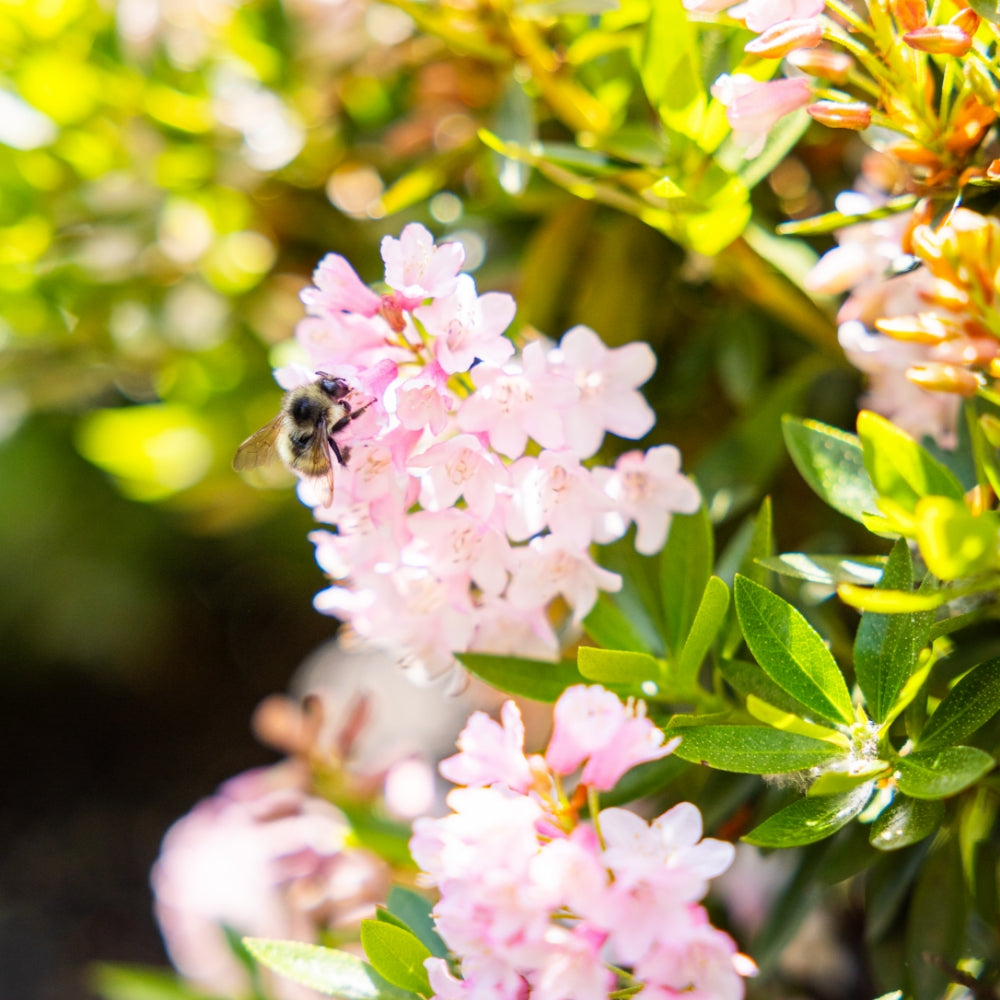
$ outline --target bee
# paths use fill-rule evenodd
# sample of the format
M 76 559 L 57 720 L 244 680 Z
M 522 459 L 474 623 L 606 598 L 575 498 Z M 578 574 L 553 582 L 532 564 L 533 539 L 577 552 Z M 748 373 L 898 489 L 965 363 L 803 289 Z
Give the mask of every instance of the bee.
M 338 444 L 336 434 L 367 410 L 371 402 L 354 410 L 347 398 L 352 389 L 344 379 L 332 376 L 325 372 L 317 372 L 317 381 L 286 391 L 278 415 L 249 437 L 239 446 L 233 460 L 233 468 L 238 471 L 250 470 L 279 461 L 300 478 L 317 482 L 322 506 L 328 506 L 333 498 L 335 464 L 345 465 L 349 451 Z

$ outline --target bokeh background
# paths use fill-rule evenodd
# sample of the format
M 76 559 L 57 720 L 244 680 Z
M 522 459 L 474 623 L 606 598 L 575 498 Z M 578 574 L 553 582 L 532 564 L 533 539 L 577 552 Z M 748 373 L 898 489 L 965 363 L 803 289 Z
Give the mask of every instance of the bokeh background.
M 323 584 L 306 537 L 311 519 L 290 490 L 254 491 L 230 470 L 236 444 L 276 412 L 281 395 L 270 376 L 302 311 L 297 295 L 326 251 L 347 255 L 367 282 L 381 278 L 378 241 L 413 219 L 462 244 L 480 289 L 510 290 L 520 303 L 516 324 L 554 336 L 583 321 L 612 345 L 640 339 L 654 345 L 660 365 L 646 391 L 659 416 L 653 439 L 678 444 L 709 498 L 724 538 L 766 490 L 775 497 L 779 546 L 850 552 L 852 542 L 815 533 L 834 531 L 785 462 L 777 423 L 781 411 L 806 412 L 835 424 L 849 424 L 859 386 L 838 352 L 829 309 L 802 296 L 789 278 L 815 260 L 815 250 L 796 243 L 783 274 L 743 244 L 723 265 L 689 252 L 628 212 L 587 199 L 484 146 L 477 130 L 578 143 L 583 126 L 554 96 L 527 86 L 516 57 L 435 36 L 408 5 L 348 0 L 3 0 L 0 4 L 0 589 L 1 731 L 6 765 L 0 813 L 0 999 L 65 1000 L 87 997 L 87 964 L 97 960 L 166 964 L 152 914 L 147 875 L 167 826 L 226 777 L 277 756 L 253 740 L 248 719 L 260 699 L 287 686 L 298 664 L 336 630 L 310 603 Z M 855 170 L 858 153 L 834 132 L 806 141 L 755 190 L 755 211 L 763 222 L 818 211 Z M 592 90 L 628 124 L 649 120 L 640 95 L 629 90 L 624 55 L 610 46 L 589 56 Z M 546 46 L 563 56 L 596 20 L 601 4 L 564 22 L 524 13 Z

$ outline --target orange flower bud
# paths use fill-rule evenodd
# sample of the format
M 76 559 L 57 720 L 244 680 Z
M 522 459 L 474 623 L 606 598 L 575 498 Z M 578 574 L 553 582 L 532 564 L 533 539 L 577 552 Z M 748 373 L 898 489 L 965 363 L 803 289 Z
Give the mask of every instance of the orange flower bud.
M 888 147 L 888 151 L 904 162 L 914 166 L 925 167 L 930 170 L 940 170 L 942 166 L 941 161 L 938 156 L 923 146 L 912 140 L 901 140 Z
M 931 391 L 954 393 L 968 398 L 974 395 L 980 386 L 980 381 L 976 374 L 966 369 L 944 364 L 929 363 L 910 367 L 906 373 L 907 379 L 919 387 Z
M 975 34 L 978 29 L 981 20 L 979 15 L 970 7 L 965 7 L 953 16 L 949 21 L 949 25 L 958 27 L 971 36 Z
M 966 54 L 972 45 L 972 35 L 955 25 L 927 26 L 909 31 L 902 36 L 905 43 L 914 49 L 932 54 L 941 54 L 959 56 Z
M 870 125 L 872 110 L 870 106 L 861 102 L 854 102 L 842 103 L 831 101 L 820 101 L 810 105 L 806 109 L 810 116 L 822 124 L 832 128 L 844 128 L 862 131 Z
M 986 177 L 992 180 L 996 180 L 1000 179 L 1000 159 L 993 159 L 986 169 Z
M 874 321 L 876 329 L 897 340 L 928 344 L 937 344 L 961 335 L 962 330 L 953 323 L 947 321 L 935 313 L 921 313 L 921 314 L 881 318 Z
M 846 82 L 849 72 L 853 65 L 853 59 L 847 54 L 824 48 L 794 50 L 788 54 L 788 62 L 804 72 L 836 84 L 842 84 Z
M 974 95 L 968 95 L 952 118 L 950 130 L 945 139 L 945 146 L 953 152 L 964 153 L 970 150 L 979 143 L 996 117 L 996 112 L 993 106 L 984 104 Z
M 764 58 L 781 58 L 796 49 L 816 47 L 822 39 L 822 26 L 816 18 L 809 19 L 794 19 L 781 22 L 769 28 L 745 46 L 745 52 Z
M 1000 378 L 1000 358 L 995 358 L 988 364 L 987 371 L 990 376 L 994 378 Z M 1000 426 L 998 426 L 998 434 L 1000 434 Z M 997 421 L 998 425 L 1000 425 L 1000 421 Z M 1000 447 L 1000 444 L 994 446 Z
M 925 0 L 892 0 L 891 7 L 892 13 L 898 25 L 905 31 L 911 31 L 924 27 L 927 23 L 927 9 Z

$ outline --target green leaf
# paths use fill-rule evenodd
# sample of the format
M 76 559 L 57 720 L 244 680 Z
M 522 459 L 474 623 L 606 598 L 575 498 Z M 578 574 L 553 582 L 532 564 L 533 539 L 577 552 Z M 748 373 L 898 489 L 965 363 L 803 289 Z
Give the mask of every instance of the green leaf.
M 753 696 L 785 712 L 802 717 L 809 715 L 809 710 L 775 683 L 761 668 L 758 664 L 740 660 L 722 660 L 719 667 L 724 678 L 744 699 Z
M 388 911 L 404 923 L 430 951 L 436 957 L 447 957 L 448 949 L 435 930 L 431 902 L 415 891 L 394 884 L 390 889 L 387 900 Z
M 911 797 L 923 799 L 938 799 L 957 794 L 977 781 L 995 766 L 995 761 L 989 753 L 977 748 L 966 746 L 953 746 L 940 749 L 915 752 L 897 759 L 893 762 L 898 773 L 897 788 Z
M 661 792 L 667 785 L 684 772 L 690 770 L 690 763 L 675 755 L 671 755 L 657 760 L 644 762 L 628 770 L 611 790 L 600 794 L 601 809 L 619 805 L 626 805 L 646 796 Z
M 824 839 L 843 827 L 861 812 L 871 795 L 873 785 L 868 783 L 850 791 L 837 795 L 801 799 L 775 814 L 742 838 L 746 842 L 761 847 L 790 847 L 810 844 Z
M 686 16 L 680 0 L 652 0 L 649 17 L 643 39 L 639 65 L 640 77 L 649 103 L 659 111 L 661 119 L 671 130 L 698 139 L 707 100 L 707 93 L 701 78 L 699 51 L 694 27 Z
M 815 421 L 786 416 L 782 423 L 786 445 L 795 465 L 807 483 L 827 504 L 853 520 L 861 522 L 863 513 L 872 513 L 878 510 L 877 495 L 864 465 L 862 446 L 857 438 L 838 429 Z
M 727 547 L 720 563 L 718 574 L 731 589 L 737 572 L 763 585 L 768 582 L 769 570 L 762 564 L 773 555 L 774 547 L 772 505 L 769 497 L 765 497 L 756 516 L 744 523 Z M 737 615 L 732 612 L 725 639 L 722 644 L 721 655 L 728 660 L 738 648 L 743 639 Z M 739 535 L 747 534 L 747 542 L 738 545 Z
M 848 605 L 861 611 L 888 614 L 901 614 L 932 611 L 954 599 L 968 593 L 967 589 L 954 588 L 911 592 L 872 589 L 859 587 L 849 584 L 840 584 L 837 588 L 838 597 Z
M 416 1000 L 416 994 L 389 983 L 367 963 L 348 953 L 302 942 L 245 938 L 243 942 L 249 952 L 262 964 L 282 975 L 326 995 L 335 996 L 343 1000 Z
M 369 960 L 378 973 L 395 986 L 429 998 L 433 993 L 423 962 L 431 956 L 431 951 L 410 931 L 391 924 L 376 920 L 363 920 L 361 924 L 361 941 Z
M 555 702 L 567 687 L 586 682 L 572 659 L 554 662 L 528 660 L 515 657 L 464 652 L 456 654 L 456 658 L 471 672 L 502 692 L 521 696 L 548 703 Z
M 725 620 L 730 600 L 728 586 L 719 578 L 713 575 L 708 581 L 690 630 L 678 657 L 675 675 L 681 690 L 690 690 L 696 687 L 699 670 Z
M 582 624 L 588 636 L 602 647 L 647 654 L 652 653 L 651 644 L 635 620 L 624 612 L 609 594 L 602 592 Z
M 871 871 L 865 887 L 865 905 L 866 921 L 864 930 L 865 940 L 870 944 L 877 942 L 885 936 L 895 922 L 912 884 L 928 853 L 930 843 L 926 839 L 910 847 L 884 854 Z
M 106 1000 L 218 1000 L 218 995 L 208 994 L 196 989 L 180 978 L 178 974 L 168 970 L 115 963 L 98 963 L 88 969 L 89 988 Z
M 883 851 L 893 851 L 907 847 L 924 839 L 939 828 L 944 818 L 944 804 L 939 800 L 924 800 L 911 798 L 903 794 L 897 794 L 890 805 L 881 813 L 872 825 L 870 833 L 870 842 L 876 848 Z
M 788 732 L 793 732 L 820 740 L 833 741 L 843 746 L 845 752 L 848 747 L 847 737 L 830 728 L 805 720 L 797 713 L 785 712 L 751 694 L 747 698 L 747 710 L 755 718 L 773 728 Z
M 1000 24 L 1000 5 L 994 0 L 970 0 L 969 5 L 982 18 L 995 24 Z
M 995 511 L 987 511 L 977 516 L 970 511 L 963 501 L 939 496 L 923 497 L 917 504 L 914 513 L 916 524 L 916 538 L 922 555 L 929 569 L 939 578 L 948 580 L 996 569 L 1000 557 L 1000 518 Z
M 765 726 L 711 725 L 703 726 L 667 727 L 666 734 L 668 738 L 681 736 L 681 743 L 673 754 L 683 759 L 722 770 L 748 774 L 769 774 L 788 773 L 807 769 L 843 756 L 845 749 L 823 741 L 795 733 L 784 732 Z
M 714 560 L 714 535 L 704 504 L 694 515 L 674 515 L 671 520 L 670 533 L 661 555 L 661 589 L 664 603 L 665 639 L 669 652 L 678 655 L 687 637 L 711 574 Z
M 855 639 L 854 654 L 856 677 L 874 721 L 881 723 L 917 664 L 920 652 L 928 642 L 933 619 L 933 612 L 906 613 L 885 615 L 869 611 L 863 614 Z M 909 592 L 914 581 L 908 544 L 901 538 L 893 547 L 878 586 L 878 590 L 898 590 Z
M 604 684 L 614 684 L 639 688 L 644 681 L 652 680 L 659 684 L 661 673 L 661 663 L 653 657 L 645 653 L 616 650 L 599 649 L 591 646 L 581 646 L 578 650 L 578 669 L 586 680 Z
M 815 235 L 827 233 L 859 222 L 872 221 L 894 215 L 912 208 L 918 200 L 916 195 L 908 194 L 890 200 L 883 205 L 863 213 L 846 214 L 834 211 L 807 219 L 781 223 L 776 228 L 777 233 L 782 236 L 799 235 Z
M 824 720 L 849 724 L 854 721 L 854 713 L 846 683 L 833 657 L 819 636 L 800 613 L 777 595 L 745 577 L 737 576 L 735 583 L 736 607 L 748 646 L 762 668 L 776 684 Z
M 870 411 L 860 411 L 857 424 L 864 456 L 864 464 L 878 493 L 912 513 L 918 501 L 925 496 L 942 496 L 961 501 L 965 492 L 955 476 L 912 438 L 886 419 Z
M 808 797 L 827 796 L 843 793 L 866 782 L 872 781 L 888 775 L 892 767 L 887 762 L 880 760 L 873 760 L 864 765 L 853 765 L 847 769 L 831 769 L 823 772 L 812 784 L 807 791 Z
M 882 576 L 885 558 L 876 556 L 856 556 L 848 557 L 817 555 L 793 552 L 758 560 L 761 566 L 780 575 L 832 587 L 844 583 L 866 586 L 874 586 Z
M 982 664 L 972 670 L 959 681 L 938 706 L 917 739 L 916 748 L 920 751 L 957 744 L 976 731 L 1000 709 L 1000 657 Z

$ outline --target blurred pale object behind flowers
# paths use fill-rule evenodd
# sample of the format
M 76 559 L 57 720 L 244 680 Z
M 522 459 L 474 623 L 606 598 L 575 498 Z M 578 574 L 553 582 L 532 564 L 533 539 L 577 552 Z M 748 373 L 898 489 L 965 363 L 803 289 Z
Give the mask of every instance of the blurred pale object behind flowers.
M 182 974 L 203 989 L 226 996 L 241 996 L 249 991 L 249 978 L 227 943 L 224 928 L 241 935 L 316 941 L 320 930 L 353 924 L 372 914 L 375 901 L 385 898 L 389 876 L 386 864 L 366 851 L 344 846 L 349 827 L 341 812 L 328 802 L 308 793 L 310 778 L 307 767 L 299 761 L 287 761 L 274 766 L 248 771 L 224 783 L 214 796 L 203 800 L 169 829 L 151 875 L 156 914 L 171 961 Z M 274 979 L 268 993 L 283 1000 L 303 1000 L 317 994 L 284 980 Z

